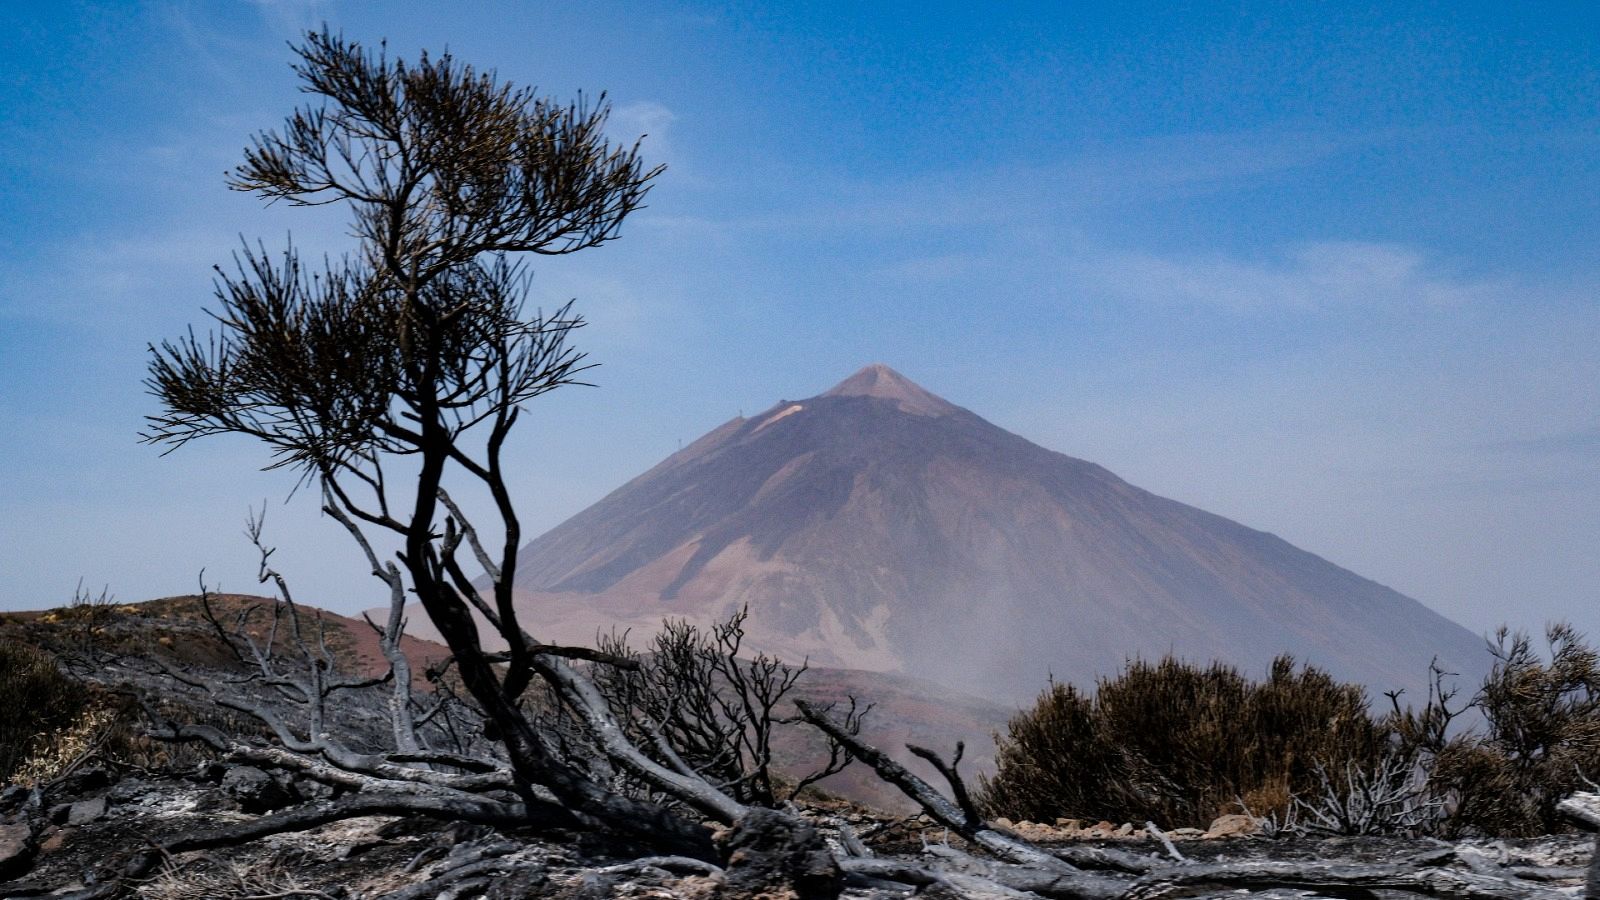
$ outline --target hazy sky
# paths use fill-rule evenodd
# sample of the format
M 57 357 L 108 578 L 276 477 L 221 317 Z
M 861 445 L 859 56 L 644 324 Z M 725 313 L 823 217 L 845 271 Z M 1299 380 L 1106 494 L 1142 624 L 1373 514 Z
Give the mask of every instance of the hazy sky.
M 64 603 L 80 577 L 129 601 L 191 591 L 201 568 L 226 590 L 253 589 L 253 559 L 240 530 L 248 506 L 268 500 L 268 533 L 301 598 L 346 611 L 384 601 L 342 534 L 283 473 L 259 473 L 265 451 L 242 439 L 212 439 L 162 458 L 135 438 L 155 402 L 141 388 L 148 344 L 204 325 L 212 264 L 226 262 L 241 238 L 336 253 L 349 245 L 341 215 L 266 207 L 222 183 L 251 132 L 273 127 L 300 101 L 286 43 L 320 22 L 403 55 L 442 50 L 558 97 L 609 91 L 618 137 L 647 133 L 646 156 L 670 167 L 618 243 L 536 267 L 541 302 L 578 298 L 598 385 L 538 401 L 515 446 L 528 533 L 555 525 L 726 418 L 822 391 L 868 362 L 883 361 L 937 393 L 1047 447 L 1100 463 L 1138 485 L 1268 531 L 1425 602 L 1475 630 L 1561 618 L 1600 631 L 1600 4 L 1199 4 L 904 5 L 284 2 L 101 4 L 51 1 L 0 5 L 0 198 L 0 609 Z

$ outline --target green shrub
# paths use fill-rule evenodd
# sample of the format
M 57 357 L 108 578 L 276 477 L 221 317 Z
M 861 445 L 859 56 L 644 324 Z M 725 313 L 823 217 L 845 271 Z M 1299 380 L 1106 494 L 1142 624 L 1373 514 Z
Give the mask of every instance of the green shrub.
M 1448 793 L 1453 809 L 1449 824 L 1452 832 L 1518 836 L 1538 835 L 1560 830 L 1564 824 L 1555 809 L 1557 802 L 1575 790 L 1591 789 L 1588 779 L 1600 777 L 1600 657 L 1569 624 L 1554 624 L 1546 629 L 1547 657 L 1536 652 L 1527 634 L 1500 629 L 1490 650 L 1496 661 L 1472 703 L 1483 717 L 1481 731 L 1459 736 L 1441 746 L 1428 767 L 1436 790 Z
M 1156 822 L 1165 826 L 1204 825 L 1213 815 L 1247 806 L 1251 812 L 1318 829 L 1315 812 L 1350 811 L 1345 792 L 1362 785 L 1389 799 L 1376 828 L 1447 835 L 1533 836 L 1565 829 L 1555 805 L 1574 790 L 1591 789 L 1600 772 L 1600 657 L 1571 626 L 1557 623 L 1546 630 L 1547 653 L 1539 653 L 1527 635 L 1502 628 L 1489 648 L 1495 665 L 1469 703 L 1457 705 L 1448 674 L 1432 666 L 1429 695 L 1420 708 L 1401 707 L 1398 692 L 1389 693 L 1394 711 L 1375 719 L 1359 686 L 1338 683 L 1315 668 L 1296 669 L 1288 656 L 1276 659 L 1265 682 L 1251 683 L 1227 666 L 1198 667 L 1168 659 L 1156 664 L 1134 662 L 1116 679 L 1102 680 L 1092 699 L 1068 685 L 1051 684 L 1033 708 L 1014 717 L 998 744 L 996 776 L 981 784 L 980 799 L 990 814 L 1041 821 L 1063 817 Z M 1467 710 L 1475 710 L 1481 721 L 1466 729 Z
M 1137 801 L 1137 790 L 1131 785 L 1125 756 L 1109 743 L 1092 701 L 1071 685 L 1053 681 L 1031 710 L 1011 718 L 1005 740 L 997 737 L 997 773 L 993 779 L 980 777 L 978 802 L 988 814 L 1035 821 L 1050 821 L 1059 816 L 1097 817 L 1095 811 L 1126 808 Z
M 0 718 L 0 783 L 9 783 L 26 762 L 44 750 L 51 736 L 67 730 L 84 717 L 91 700 L 82 686 L 62 674 L 51 654 L 16 641 L 0 640 L 0 696 L 23 701 L 10 703 L 8 713 Z
M 1238 812 L 1241 800 L 1257 814 L 1286 812 L 1292 795 L 1320 786 L 1319 764 L 1330 769 L 1374 765 L 1385 745 L 1385 731 L 1370 717 L 1363 688 L 1339 683 L 1311 666 L 1297 670 L 1290 656 L 1275 659 L 1266 682 L 1252 683 L 1231 667 L 1217 663 L 1203 668 L 1169 658 L 1158 663 L 1132 662 L 1118 678 L 1100 681 L 1094 697 L 1088 698 L 1069 685 L 1051 684 L 1033 708 L 1014 717 L 998 744 L 996 776 L 981 783 L 980 800 L 991 814 L 1040 821 L 1064 817 L 1140 822 L 1150 819 L 1166 827 L 1204 825 L 1223 812 Z

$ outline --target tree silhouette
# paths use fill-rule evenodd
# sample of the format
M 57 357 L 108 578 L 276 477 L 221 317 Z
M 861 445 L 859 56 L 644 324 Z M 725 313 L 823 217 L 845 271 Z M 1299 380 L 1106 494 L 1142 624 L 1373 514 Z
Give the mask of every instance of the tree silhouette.
M 246 434 L 270 445 L 274 466 L 291 467 L 322 490 L 324 509 L 349 530 L 392 595 L 384 646 L 397 646 L 406 600 L 414 596 L 448 645 L 462 682 L 503 747 L 521 799 L 531 805 L 545 788 L 570 810 L 639 836 L 703 849 L 705 835 L 656 806 L 619 796 L 571 762 L 523 710 L 520 699 L 534 677 L 543 676 L 587 721 L 614 762 L 703 814 L 731 822 L 744 808 L 696 776 L 659 765 L 627 743 L 593 686 L 563 658 L 583 652 L 542 645 L 521 624 L 512 596 L 521 532 L 505 472 L 505 443 L 530 399 L 572 382 L 585 365 L 568 339 L 582 321 L 565 305 L 549 316 L 525 311 L 528 282 L 517 255 L 574 253 L 613 240 L 661 170 L 643 166 L 637 144 L 616 147 L 605 138 L 606 102 L 555 103 L 442 55 L 409 64 L 325 31 L 306 35 L 294 67 L 314 103 L 291 114 L 282 130 L 257 134 L 230 180 L 231 187 L 297 206 L 341 204 L 351 209 L 357 252 L 311 268 L 292 247 L 277 256 L 246 246 L 232 272 L 217 268 L 215 331 L 153 346 L 147 384 L 165 407 L 148 421 L 147 442 L 176 446 L 212 433 Z M 494 530 L 475 526 L 446 490 L 446 482 L 473 485 L 493 500 Z M 397 563 L 379 558 L 370 531 L 398 544 Z M 505 652 L 488 653 L 478 619 L 488 623 Z M 479 592 L 467 555 L 486 573 L 488 588 Z

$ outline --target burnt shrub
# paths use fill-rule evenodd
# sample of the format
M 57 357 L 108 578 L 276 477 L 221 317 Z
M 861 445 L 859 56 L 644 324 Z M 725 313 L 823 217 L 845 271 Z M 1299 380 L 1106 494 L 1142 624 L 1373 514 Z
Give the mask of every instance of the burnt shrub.
M 1092 698 L 1069 685 L 1051 684 L 1032 708 L 1011 719 L 1005 737 L 997 736 L 997 774 L 981 782 L 980 801 L 990 814 L 1041 821 L 1062 817 L 1155 822 L 1165 827 L 1204 825 L 1221 813 L 1239 811 L 1241 801 L 1256 814 L 1287 814 L 1293 796 L 1319 786 L 1322 770 L 1374 766 L 1387 745 L 1387 731 L 1371 717 L 1363 688 L 1338 682 L 1312 666 L 1297 669 L 1291 657 L 1279 656 L 1263 682 L 1252 682 L 1226 664 L 1198 666 L 1167 657 L 1159 662 L 1132 661 L 1118 678 L 1101 680 Z
M 808 772 L 780 772 L 773 754 L 778 727 L 794 723 L 791 693 L 809 668 L 808 663 L 792 666 L 763 652 L 741 657 L 749 608 L 742 608 L 727 619 L 703 629 L 684 620 L 667 619 L 642 652 L 629 647 L 625 634 L 601 638 L 600 649 L 609 655 L 635 662 L 633 669 L 601 664 L 593 670 L 595 683 L 617 719 L 625 725 L 634 741 L 663 765 L 685 765 L 744 804 L 771 808 L 793 800 L 820 780 L 840 772 L 853 762 L 853 756 L 829 736 L 825 743 L 826 759 Z M 837 711 L 849 732 L 857 733 L 869 708 L 848 697 L 848 708 Z

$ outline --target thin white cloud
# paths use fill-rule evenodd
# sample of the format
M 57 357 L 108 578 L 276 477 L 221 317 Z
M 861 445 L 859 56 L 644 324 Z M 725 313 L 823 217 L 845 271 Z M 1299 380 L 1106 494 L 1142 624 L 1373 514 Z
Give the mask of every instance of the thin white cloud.
M 966 277 L 979 269 L 986 268 L 990 262 L 984 257 L 969 253 L 950 253 L 944 254 L 912 257 L 895 262 L 879 270 L 874 274 L 888 279 L 913 284 L 931 284 L 954 281 Z
M 618 130 L 625 139 L 642 135 L 648 136 L 658 152 L 667 145 L 668 131 L 677 118 L 673 111 L 664 105 L 655 101 L 641 100 L 622 104 L 614 108 L 612 114 L 613 130 Z
M 704 188 L 712 183 L 694 164 L 689 153 L 675 141 L 674 126 L 678 120 L 677 114 L 664 104 L 653 100 L 634 100 L 614 105 L 607 130 L 610 137 L 620 145 L 629 145 L 642 138 L 641 153 L 647 166 L 664 165 L 668 168 L 665 176 L 675 187 Z
M 130 322 L 141 325 L 167 318 L 173 309 L 198 321 L 200 307 L 212 305 L 212 266 L 231 268 L 232 255 L 242 249 L 236 221 L 223 214 L 213 228 L 197 221 L 179 226 L 154 226 L 141 233 L 109 235 L 87 232 L 40 251 L 0 275 L 0 318 L 50 323 L 117 333 Z M 309 263 L 348 250 L 343 224 L 314 210 L 292 233 L 294 245 Z M 281 229 L 275 241 L 269 234 L 260 244 L 274 257 L 285 245 Z M 254 235 L 245 237 L 252 248 L 258 246 Z M 269 217 L 269 221 L 283 223 L 282 217 Z
M 1055 231 L 1092 209 L 1168 201 L 1220 193 L 1306 167 L 1382 139 L 1379 135 L 1335 137 L 1303 132 L 1245 132 L 1233 134 L 1189 134 L 1085 147 L 1055 159 L 962 171 L 924 172 L 901 177 L 839 175 L 835 173 L 768 171 L 758 174 L 757 185 L 778 185 L 784 190 L 782 212 L 741 218 L 738 226 L 783 232 L 823 229 L 849 229 L 893 235 L 943 233 L 983 235 L 996 228 L 1014 228 L 1042 224 Z
M 1199 306 L 1239 314 L 1274 312 L 1308 313 L 1344 309 L 1452 309 L 1514 298 L 1524 291 L 1508 278 L 1465 276 L 1419 248 L 1399 244 L 1352 241 L 1324 241 L 1288 245 L 1260 257 L 1226 253 L 1188 254 L 1098 246 L 1084 236 L 1067 243 L 1054 238 L 1044 247 L 1033 237 L 995 239 L 987 249 L 902 257 L 872 269 L 871 278 L 906 288 L 1007 283 L 1027 292 L 1158 305 Z
M 267 26 L 277 33 L 292 36 L 297 36 L 322 25 L 333 5 L 329 0 L 249 0 L 256 8 Z
M 1159 136 L 1086 147 L 1057 166 L 1044 169 L 1045 186 L 1069 189 L 1077 199 L 1095 203 L 1131 203 L 1192 196 L 1304 168 L 1387 139 L 1386 135 L 1368 134 L 1334 135 L 1309 131 L 1277 130 L 1270 131 L 1212 132 Z
M 1242 312 L 1285 309 L 1306 311 L 1332 307 L 1418 305 L 1437 308 L 1467 305 L 1503 296 L 1511 289 L 1503 280 L 1474 278 L 1455 274 L 1420 251 L 1403 245 L 1352 241 L 1327 241 L 1295 245 L 1267 259 L 1245 259 L 1223 254 L 1188 256 L 1162 255 L 1140 251 L 1090 253 L 1064 260 L 1065 270 L 1114 296 L 1143 301 L 1213 305 Z

